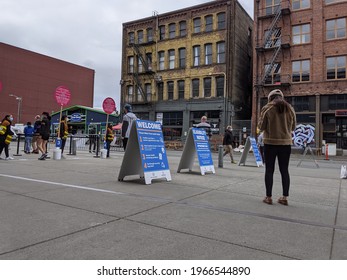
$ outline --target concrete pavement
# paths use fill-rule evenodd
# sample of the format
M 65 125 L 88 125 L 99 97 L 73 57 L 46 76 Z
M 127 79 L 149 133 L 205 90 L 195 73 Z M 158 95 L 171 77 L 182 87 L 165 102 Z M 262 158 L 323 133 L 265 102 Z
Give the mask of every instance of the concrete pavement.
M 291 185 L 289 206 L 283 206 L 276 203 L 272 206 L 261 203 L 265 193 L 263 167 L 256 168 L 249 154 L 246 166 L 231 165 L 225 156 L 223 168 L 218 168 L 217 154 L 213 154 L 217 174 L 198 175 L 197 159 L 192 173 L 184 172 L 176 173 L 181 154 L 181 151 L 167 151 L 173 181 L 154 180 L 151 185 L 146 185 L 136 176 L 123 182 L 116 181 L 124 152 L 111 152 L 111 159 L 94 158 L 90 153 L 78 151 L 77 156 L 69 156 L 59 161 L 52 160 L 38 161 L 38 155 L 24 155 L 11 161 L 0 160 L 0 259 L 212 259 L 347 259 L 347 180 L 339 180 L 340 168 L 344 158 L 333 158 L 329 161 L 319 160 L 319 170 L 308 157 L 298 168 L 299 155 L 293 155 L 290 162 Z M 281 179 L 277 168 L 274 181 L 274 200 L 281 195 Z M 236 161 L 241 156 L 236 154 Z

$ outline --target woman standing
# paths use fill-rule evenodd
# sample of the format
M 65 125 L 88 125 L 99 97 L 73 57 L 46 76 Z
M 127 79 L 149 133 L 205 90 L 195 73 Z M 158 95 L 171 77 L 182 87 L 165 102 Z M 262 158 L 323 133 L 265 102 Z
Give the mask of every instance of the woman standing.
M 14 134 L 11 129 L 11 126 L 13 119 L 12 115 L 6 115 L 4 119 L 1 121 L 0 128 L 0 156 L 4 148 L 5 150 L 6 161 L 7 160 L 12 160 L 15 158 L 10 157 L 9 154 L 9 144 L 11 143 L 12 137 Z
M 62 142 L 61 143 L 61 154 L 63 154 L 64 149 L 65 145 L 68 135 L 68 126 L 67 121 L 68 117 L 65 115 L 63 115 L 61 119 L 60 126 L 60 133 L 59 137 L 60 137 Z
M 41 121 L 40 132 L 40 137 L 38 141 L 38 148 L 42 154 L 39 160 L 45 160 L 48 154 L 47 153 L 47 144 L 49 139 L 50 133 L 50 120 L 51 118 L 47 112 L 43 112 L 41 116 Z
M 110 150 L 111 144 L 112 140 L 113 142 L 114 136 L 112 128 L 112 124 L 108 124 L 106 135 L 106 142 L 107 154 L 107 158 L 109 158 L 110 154 Z
M 290 178 L 288 170 L 290 156 L 291 152 L 292 136 L 292 131 L 294 131 L 296 124 L 296 119 L 295 112 L 292 106 L 284 100 L 284 96 L 281 90 L 277 89 L 270 92 L 268 96 L 268 104 L 264 106 L 261 112 L 260 118 L 258 126 L 263 133 L 265 165 L 265 174 L 266 196 L 263 201 L 265 203 L 272 204 L 272 198 L 273 176 L 275 168 L 275 161 L 277 156 L 282 182 L 283 196 L 278 199 L 278 203 L 284 205 L 288 205 L 287 197 L 289 196 Z

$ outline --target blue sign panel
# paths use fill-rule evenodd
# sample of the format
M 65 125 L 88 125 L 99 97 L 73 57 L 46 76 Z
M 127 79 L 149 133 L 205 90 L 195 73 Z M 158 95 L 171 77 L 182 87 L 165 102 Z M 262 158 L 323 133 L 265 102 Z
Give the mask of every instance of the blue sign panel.
M 137 120 L 136 123 L 137 133 L 142 163 L 144 173 L 168 170 L 169 166 L 166 153 L 162 131 L 161 124 L 158 122 L 142 120 Z
M 252 145 L 253 152 L 256 162 L 258 166 L 263 164 L 262 158 L 259 150 L 255 139 L 254 137 L 250 137 L 251 147 Z
M 199 162 L 200 167 L 207 166 L 213 166 L 213 163 L 210 149 L 209 140 L 204 129 L 198 128 L 192 128 L 194 142 Z
M 73 113 L 71 116 L 70 121 L 73 122 L 81 122 L 82 116 L 80 113 Z

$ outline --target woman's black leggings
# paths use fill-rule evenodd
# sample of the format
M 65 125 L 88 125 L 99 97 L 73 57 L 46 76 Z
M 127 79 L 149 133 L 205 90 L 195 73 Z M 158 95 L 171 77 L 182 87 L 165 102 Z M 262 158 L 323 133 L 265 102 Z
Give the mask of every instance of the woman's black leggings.
M 282 180 L 283 196 L 289 196 L 290 178 L 288 169 L 290 156 L 291 152 L 291 145 L 274 145 L 264 144 L 265 168 L 265 178 L 266 192 L 266 196 L 270 197 L 272 196 L 273 178 L 273 173 L 274 175 L 276 157 L 278 158 L 278 162 Z

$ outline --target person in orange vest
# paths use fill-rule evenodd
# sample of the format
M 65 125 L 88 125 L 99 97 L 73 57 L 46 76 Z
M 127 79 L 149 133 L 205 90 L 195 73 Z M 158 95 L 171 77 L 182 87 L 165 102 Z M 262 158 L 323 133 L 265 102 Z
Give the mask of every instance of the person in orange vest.
M 5 156 L 6 156 L 5 160 L 12 160 L 15 158 L 10 157 L 9 154 L 9 144 L 11 143 L 12 137 L 14 134 L 11 129 L 11 126 L 13 119 L 12 115 L 6 115 L 4 119 L 1 121 L 0 128 L 0 156 L 4 148 L 5 150 Z
M 114 139 L 114 136 L 112 128 L 112 124 L 108 124 L 106 135 L 106 140 L 105 138 L 106 142 L 107 156 L 108 159 L 110 156 L 110 150 L 111 144 Z
M 68 123 L 67 125 L 68 117 L 65 115 L 63 115 L 61 119 L 60 126 L 60 133 L 59 137 L 60 137 L 62 142 L 61 143 L 61 154 L 63 154 L 64 149 L 65 145 L 68 135 Z

